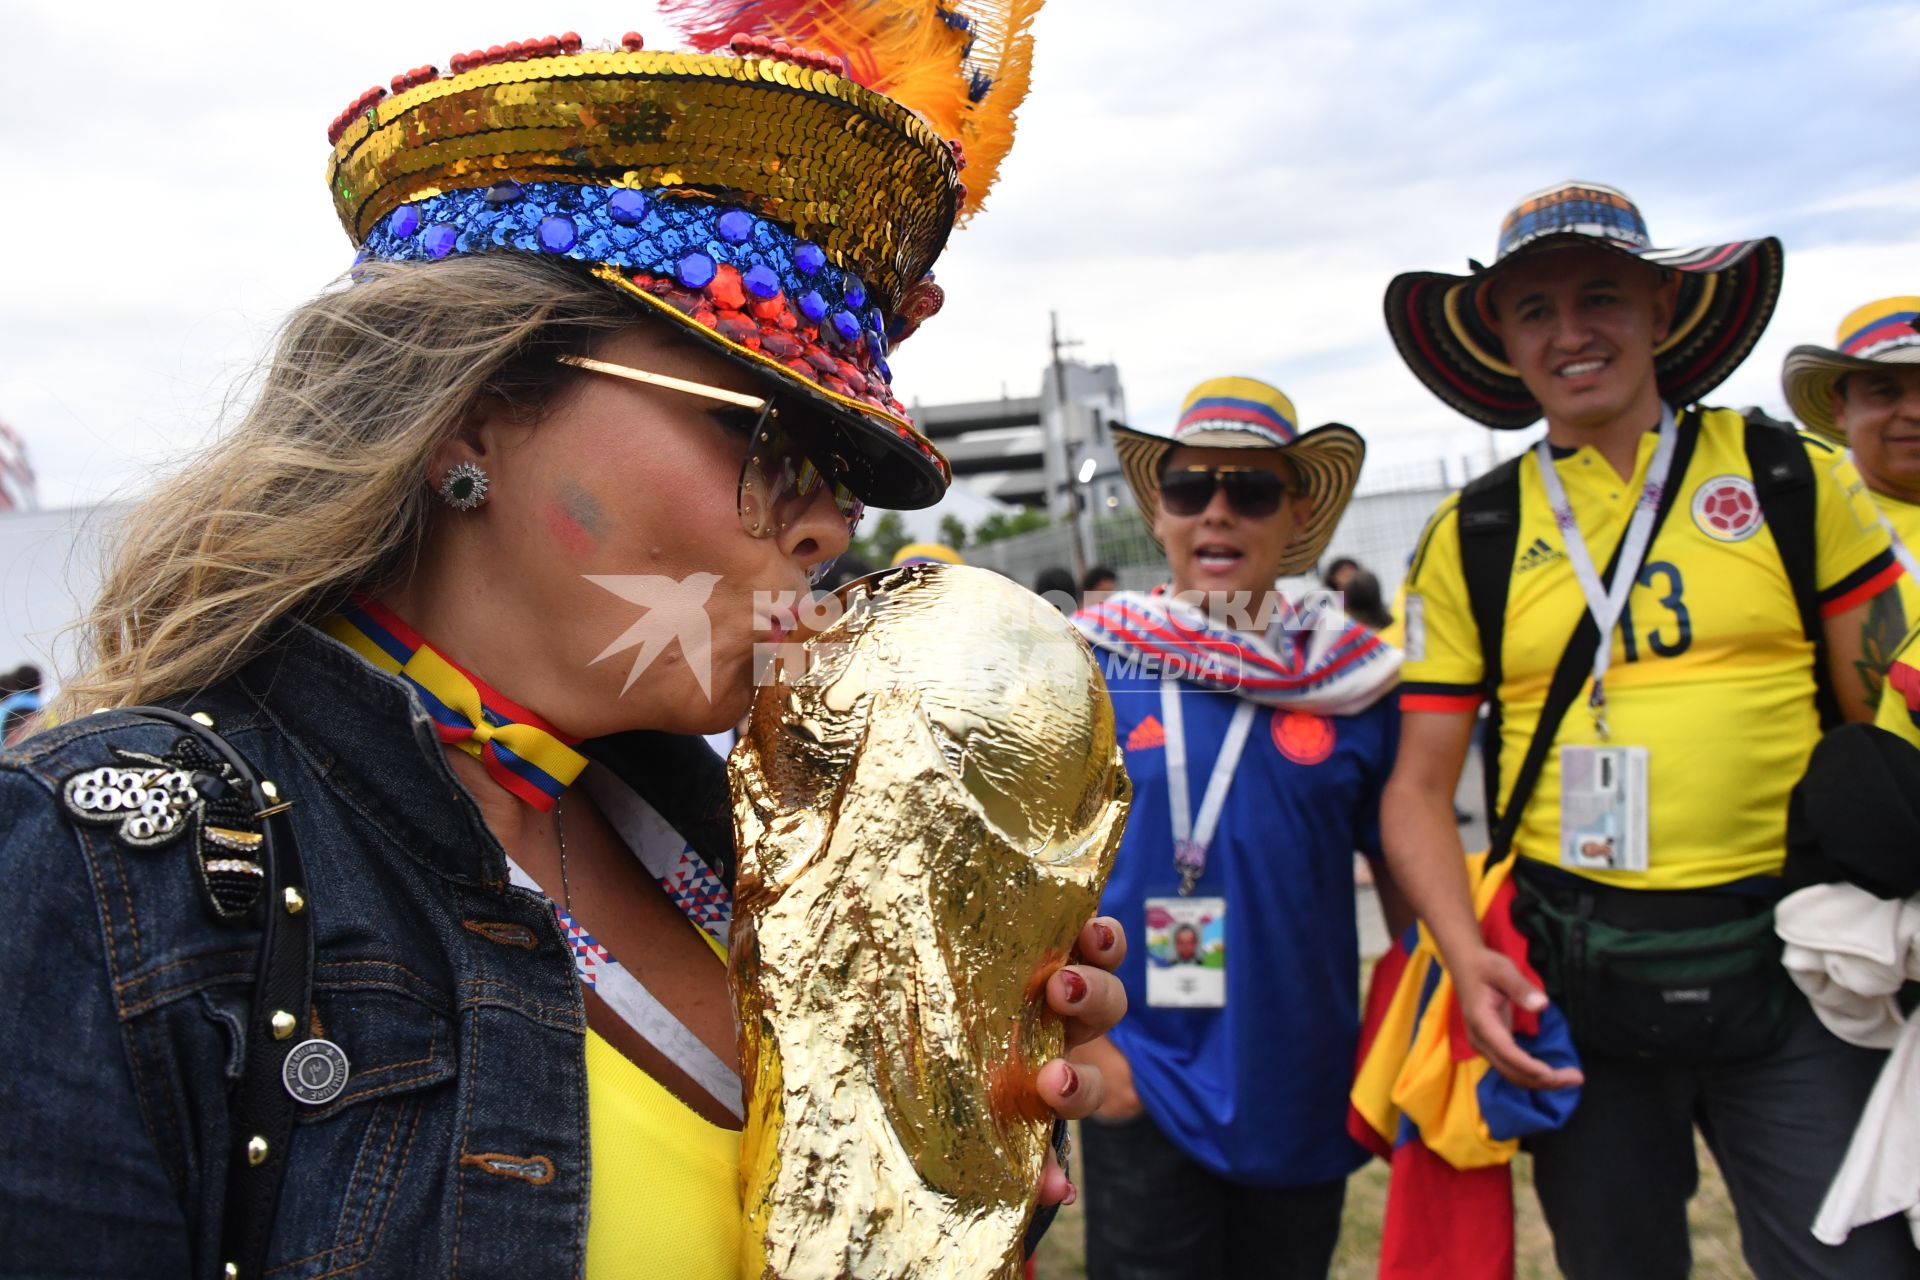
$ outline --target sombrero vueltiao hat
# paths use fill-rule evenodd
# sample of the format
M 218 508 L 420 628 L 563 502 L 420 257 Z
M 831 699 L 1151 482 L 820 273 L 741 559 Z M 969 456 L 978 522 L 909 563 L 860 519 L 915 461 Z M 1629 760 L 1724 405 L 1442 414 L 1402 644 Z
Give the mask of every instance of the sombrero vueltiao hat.
M 1791 349 L 1783 365 L 1783 390 L 1795 416 L 1811 430 L 1844 444 L 1846 439 L 1833 418 L 1832 393 L 1839 381 L 1851 373 L 1884 369 L 1889 365 L 1920 365 L 1920 296 L 1896 296 L 1869 303 L 1846 316 L 1839 325 L 1834 349 L 1802 344 Z
M 1505 217 L 1493 267 L 1469 261 L 1470 275 L 1415 271 L 1395 277 L 1385 294 L 1386 319 L 1397 348 L 1414 374 L 1445 402 L 1482 424 L 1501 429 L 1527 428 L 1543 411 L 1511 365 L 1491 322 L 1487 286 L 1503 265 L 1521 256 L 1573 245 L 1590 245 L 1674 271 L 1681 280 L 1671 331 L 1655 350 L 1656 375 L 1663 399 L 1676 406 L 1690 405 L 1727 378 L 1752 349 L 1773 314 L 1784 268 L 1780 241 L 1771 237 L 1689 249 L 1655 249 L 1639 210 L 1622 192 L 1599 184 L 1567 182 L 1527 197 Z
M 1012 137 L 1012 111 L 1026 92 L 1033 2 L 1014 17 L 969 19 L 968 0 L 849 0 L 761 6 L 664 0 L 700 53 L 652 52 L 631 32 L 615 47 L 588 50 L 572 32 L 454 56 L 445 71 L 423 66 L 362 94 L 334 121 L 328 178 L 337 212 L 362 259 L 418 263 L 479 252 L 518 252 L 574 261 L 600 280 L 817 409 L 829 435 L 830 463 L 857 496 L 872 504 L 911 509 L 935 503 L 951 477 L 945 458 L 914 426 L 893 390 L 888 348 L 938 309 L 943 296 L 928 272 L 956 221 L 979 204 Z M 970 152 L 972 189 L 960 177 Z
M 958 552 L 945 544 L 916 542 L 902 545 L 892 558 L 891 567 L 931 563 L 961 565 L 965 562 Z
M 1242 377 L 1220 377 L 1203 382 L 1188 395 L 1171 437 L 1115 426 L 1113 432 L 1116 451 L 1131 489 L 1151 531 L 1159 515 L 1159 482 L 1166 456 L 1177 446 L 1280 451 L 1287 458 L 1312 502 L 1312 513 L 1289 548 L 1280 573 L 1288 575 L 1307 571 L 1315 565 L 1326 548 L 1353 493 L 1365 454 L 1365 442 L 1355 430 L 1342 424 L 1327 424 L 1301 434 L 1296 410 L 1287 395 L 1261 380 Z

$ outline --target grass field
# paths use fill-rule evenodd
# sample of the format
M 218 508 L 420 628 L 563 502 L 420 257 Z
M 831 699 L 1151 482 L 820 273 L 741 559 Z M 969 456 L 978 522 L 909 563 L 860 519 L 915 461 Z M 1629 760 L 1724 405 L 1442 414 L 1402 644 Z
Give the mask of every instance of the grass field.
M 1732 1207 L 1711 1157 L 1703 1145 L 1698 1149 L 1702 1184 L 1690 1207 L 1696 1280 L 1751 1280 L 1751 1273 L 1740 1258 Z M 1331 1274 L 1334 1280 L 1371 1280 L 1376 1271 L 1387 1184 L 1387 1168 L 1382 1162 L 1373 1161 L 1350 1180 L 1341 1239 Z M 1516 1280 L 1545 1280 L 1560 1274 L 1553 1260 L 1550 1240 L 1531 1190 L 1526 1156 L 1517 1163 L 1516 1210 Z M 1080 1280 L 1085 1275 L 1083 1223 L 1077 1206 L 1064 1210 L 1042 1243 L 1037 1259 L 1037 1280 Z

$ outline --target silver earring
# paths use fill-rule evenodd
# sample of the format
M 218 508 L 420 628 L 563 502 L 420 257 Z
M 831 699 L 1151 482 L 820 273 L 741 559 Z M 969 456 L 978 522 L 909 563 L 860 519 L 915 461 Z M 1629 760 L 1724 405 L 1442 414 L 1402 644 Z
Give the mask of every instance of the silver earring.
M 462 461 L 448 468 L 442 476 L 438 491 L 441 498 L 448 506 L 461 511 L 469 511 L 482 505 L 488 497 L 489 477 L 484 470 L 472 462 Z

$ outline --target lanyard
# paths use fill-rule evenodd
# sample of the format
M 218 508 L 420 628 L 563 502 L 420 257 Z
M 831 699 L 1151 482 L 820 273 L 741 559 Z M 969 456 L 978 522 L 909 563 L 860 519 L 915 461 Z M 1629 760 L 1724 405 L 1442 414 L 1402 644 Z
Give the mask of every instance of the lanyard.
M 1161 680 L 1160 696 L 1174 844 L 1174 863 L 1180 877 L 1179 895 L 1188 897 L 1205 871 L 1207 848 L 1216 830 L 1237 763 L 1246 743 L 1256 707 L 1253 702 L 1239 700 L 1213 768 L 1197 817 L 1193 814 L 1188 784 L 1181 700 L 1183 693 L 1174 679 Z
M 1882 513 L 1880 520 L 1890 537 L 1893 552 L 1906 573 L 1920 585 L 1920 560 L 1917 560 L 1913 551 L 1907 547 L 1900 535 L 1888 518 Z
M 1612 637 L 1650 546 L 1653 522 L 1670 472 L 1678 435 L 1672 410 L 1663 403 L 1657 444 L 1647 475 L 1621 544 L 1617 569 L 1609 589 L 1603 586 L 1556 469 L 1549 442 L 1543 437 L 1535 448 L 1535 461 L 1569 559 L 1599 633 L 1589 705 L 1599 738 L 1608 739 L 1605 706 L 1604 679 L 1611 662 Z

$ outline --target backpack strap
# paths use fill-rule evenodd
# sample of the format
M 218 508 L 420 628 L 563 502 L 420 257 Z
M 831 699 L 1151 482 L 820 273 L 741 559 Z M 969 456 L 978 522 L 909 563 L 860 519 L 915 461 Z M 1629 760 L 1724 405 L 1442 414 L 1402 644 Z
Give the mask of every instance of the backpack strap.
M 220 914 L 236 923 L 256 918 L 261 931 L 252 1000 L 245 1028 L 242 1071 L 229 1093 L 229 1144 L 220 1260 L 226 1280 L 255 1280 L 264 1274 L 270 1236 L 287 1167 L 297 1110 L 293 1088 L 312 1079 L 290 1081 L 285 1072 L 295 1053 L 322 1059 L 312 1068 L 328 1075 L 318 1088 L 336 1096 L 345 1083 L 347 1064 L 336 1045 L 296 1034 L 307 1023 L 313 995 L 314 947 L 312 916 L 307 910 L 305 870 L 284 812 L 293 805 L 206 721 L 163 706 L 129 707 L 129 714 L 168 724 L 194 739 L 221 768 L 219 778 L 258 825 L 259 844 L 252 854 L 261 871 L 258 897 L 241 910 L 236 899 L 226 898 Z M 324 1099 L 311 1095 L 304 1100 L 317 1104 Z
M 1498 762 L 1501 737 L 1501 708 L 1497 693 L 1501 685 L 1505 614 L 1520 524 L 1520 493 L 1519 470 L 1528 455 L 1522 454 L 1479 476 L 1463 488 L 1457 508 L 1460 557 L 1470 607 L 1479 635 L 1489 714 L 1483 749 L 1483 785 L 1486 814 L 1497 812 Z
M 1488 867 L 1511 854 L 1513 840 L 1565 716 L 1591 677 L 1592 664 L 1600 639 L 1591 611 L 1583 606 L 1579 620 L 1555 670 L 1533 735 L 1516 774 L 1506 810 L 1498 811 L 1494 803 L 1498 784 L 1498 669 L 1489 655 L 1487 663 L 1492 742 L 1487 749 L 1486 770 L 1490 837 Z M 1679 416 L 1671 476 L 1656 507 L 1648 545 L 1651 550 L 1676 500 L 1699 438 L 1700 420 L 1697 410 L 1691 409 Z M 1506 536 L 1508 561 L 1500 572 L 1509 579 L 1518 527 L 1518 466 L 1528 456 L 1524 454 L 1507 465 L 1513 466 L 1514 532 Z M 1621 546 L 1617 544 L 1601 576 L 1603 585 L 1610 586 L 1619 566 Z M 1494 636 L 1503 635 L 1506 581 L 1500 584 L 1502 616 L 1494 625 Z M 1463 564 L 1470 535 L 1462 522 Z M 1483 645 L 1487 634 L 1483 623 Z
M 1745 421 L 1745 450 L 1764 521 L 1771 532 L 1800 616 L 1804 634 L 1813 647 L 1816 705 L 1823 732 L 1837 726 L 1843 719 L 1833 684 L 1824 624 L 1820 614 L 1816 575 L 1817 532 L 1816 525 L 1817 488 L 1812 463 L 1796 430 L 1749 416 Z

